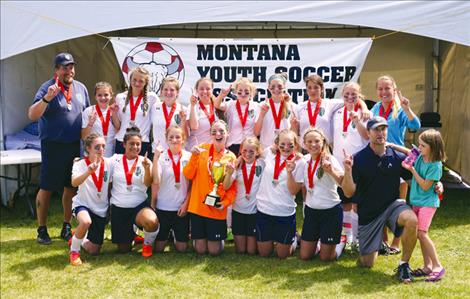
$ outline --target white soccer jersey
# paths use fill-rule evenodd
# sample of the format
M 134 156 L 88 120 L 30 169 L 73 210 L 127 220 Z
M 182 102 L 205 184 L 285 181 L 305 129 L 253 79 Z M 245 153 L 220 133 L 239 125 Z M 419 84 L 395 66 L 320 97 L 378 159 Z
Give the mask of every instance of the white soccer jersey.
M 272 145 L 273 145 L 277 132 L 273 115 L 270 107 L 264 117 L 260 134 L 260 141 L 264 150 Z M 288 105 L 288 113 L 287 117 L 283 117 L 280 122 L 279 131 L 286 129 L 290 129 L 290 120 L 293 114 L 293 110 L 295 110 L 296 104 L 290 103 L 283 103 Z M 275 110 L 275 114 L 278 115 L 279 113 L 281 103 L 274 103 Z M 259 104 L 261 109 L 261 105 L 269 105 L 269 99 Z
M 114 154 L 115 136 L 116 132 L 112 123 L 112 117 L 110 117 L 108 128 L 107 136 L 104 136 L 104 133 L 102 123 L 98 115 L 91 129 L 90 133 L 97 133 L 105 137 L 106 145 L 105 153 L 105 157 L 110 157 Z M 92 113 L 97 109 L 96 105 L 93 105 L 86 108 L 82 113 L 82 128 L 86 128 L 89 123 L 89 118 Z M 104 120 L 106 120 L 107 111 L 110 109 L 108 108 L 105 110 L 101 110 Z
M 151 118 L 153 136 L 152 149 L 153 153 L 155 150 L 157 145 L 160 144 L 165 150 L 168 149 L 168 145 L 166 141 L 165 135 L 166 131 L 166 121 L 164 113 L 163 108 L 164 103 L 159 101 L 154 104 L 150 112 L 150 120 Z M 179 103 L 176 103 L 176 107 L 169 126 L 176 125 L 181 126 L 183 120 L 179 114 L 181 111 L 185 111 L 187 116 L 187 108 Z M 166 106 L 168 115 L 169 115 L 171 111 L 171 107 Z
M 259 191 L 260 184 L 263 171 L 265 167 L 264 159 L 256 159 L 255 171 L 249 196 L 247 199 L 246 193 L 246 189 L 243 177 L 243 172 L 241 168 L 238 168 L 236 172 L 233 173 L 232 178 L 237 181 L 237 194 L 236 199 L 232 206 L 232 210 L 245 214 L 256 214 L 256 196 Z M 251 170 L 252 172 L 253 163 L 249 164 L 246 164 L 247 177 L 249 178 Z
M 242 123 L 238 114 L 236 106 L 237 101 L 230 101 L 225 103 L 226 107 L 225 114 L 227 121 L 229 129 L 229 135 L 227 141 L 227 148 L 233 144 L 240 144 L 246 138 L 255 136 L 253 131 L 255 123 L 259 113 L 259 104 L 255 102 L 251 101 L 248 102 L 249 107 L 248 110 L 248 115 L 246 120 L 245 127 L 242 126 Z M 245 113 L 247 104 L 243 104 L 245 105 L 240 105 L 242 114 L 244 117 Z

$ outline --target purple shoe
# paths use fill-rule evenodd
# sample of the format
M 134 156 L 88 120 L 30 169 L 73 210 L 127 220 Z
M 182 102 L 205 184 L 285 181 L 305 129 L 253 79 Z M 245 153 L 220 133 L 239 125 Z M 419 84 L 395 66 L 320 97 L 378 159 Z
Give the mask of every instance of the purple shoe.
M 445 274 L 445 268 L 441 268 L 443 269 L 439 272 L 431 272 L 428 276 L 428 278 L 424 281 L 427 282 L 436 282 L 442 279 Z

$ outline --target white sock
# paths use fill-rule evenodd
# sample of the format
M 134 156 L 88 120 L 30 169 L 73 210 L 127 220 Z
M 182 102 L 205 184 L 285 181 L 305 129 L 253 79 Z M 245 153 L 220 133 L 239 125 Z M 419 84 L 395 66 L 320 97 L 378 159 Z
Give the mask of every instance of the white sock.
M 81 245 L 84 239 L 79 239 L 74 235 L 73 234 L 72 241 L 70 249 L 71 252 L 80 252 Z
M 291 248 L 292 252 L 295 252 L 296 249 L 299 241 L 297 237 L 297 235 L 295 235 L 294 238 L 292 245 L 291 243 Z
M 320 253 L 321 245 L 321 241 L 319 240 L 318 239 L 317 244 L 315 250 L 315 251 L 314 255 L 318 255 Z
M 159 227 L 153 232 L 147 232 L 144 228 L 144 245 L 152 245 L 153 247 L 153 244 L 157 236 L 159 231 Z
M 343 234 L 341 237 L 340 243 L 336 245 L 335 249 L 336 255 L 336 259 L 339 259 L 345 247 L 346 243 L 346 238 Z
M 409 263 L 408 262 L 400 260 L 399 265 L 401 265 L 405 263 Z
M 223 240 L 221 240 L 221 251 L 223 251 L 225 246 L 225 241 Z
M 347 241 L 348 243 L 352 243 L 353 239 L 352 222 L 352 212 L 348 211 L 343 211 L 343 234 L 346 235 Z
M 352 233 L 352 239 L 353 243 L 357 243 L 358 239 L 358 215 L 356 212 L 352 211 L 351 210 L 351 215 Z
M 232 222 L 232 206 L 229 206 L 227 209 L 227 214 L 226 219 L 227 227 L 230 228 L 231 228 Z

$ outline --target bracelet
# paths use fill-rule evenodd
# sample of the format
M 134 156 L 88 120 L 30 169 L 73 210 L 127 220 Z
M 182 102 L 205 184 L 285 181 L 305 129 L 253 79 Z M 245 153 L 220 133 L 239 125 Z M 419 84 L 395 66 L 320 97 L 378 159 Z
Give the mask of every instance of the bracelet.
M 41 99 L 41 101 L 47 104 L 51 103 L 49 102 L 51 101 L 47 101 L 43 96 Z

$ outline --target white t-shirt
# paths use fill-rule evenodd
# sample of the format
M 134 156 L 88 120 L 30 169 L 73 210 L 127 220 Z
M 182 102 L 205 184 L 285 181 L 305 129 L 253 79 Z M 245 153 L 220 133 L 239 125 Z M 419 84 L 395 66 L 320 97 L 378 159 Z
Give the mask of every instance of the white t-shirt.
M 199 104 L 196 104 L 195 107 L 196 113 L 196 117 L 199 125 L 197 130 L 191 130 L 187 145 L 187 149 L 191 149 L 196 143 L 200 144 L 205 143 L 210 143 L 211 139 L 210 130 L 211 126 L 210 122 L 208 118 L 202 109 L 201 109 Z M 215 108 L 214 107 L 215 121 L 219 120 Z M 206 107 L 206 111 L 210 114 L 210 106 L 208 105 L 204 107 Z M 190 107 L 188 107 L 188 121 L 190 116 Z
M 256 204 L 256 195 L 259 190 L 262 174 L 265 167 L 264 159 L 257 159 L 256 161 L 255 172 L 248 200 L 246 196 L 246 191 L 243 178 L 243 173 L 241 168 L 238 168 L 237 171 L 232 174 L 232 179 L 237 181 L 237 192 L 236 199 L 232 206 L 232 210 L 245 214 L 255 214 L 257 209 Z M 246 164 L 247 176 L 249 179 L 253 164 Z
M 151 124 L 150 113 L 151 107 L 153 107 L 154 103 L 159 101 L 159 100 L 156 94 L 152 92 L 148 92 L 147 95 L 148 105 L 148 109 L 144 117 L 143 112 L 143 108 L 144 100 L 142 99 L 137 109 L 134 122 L 136 126 L 140 129 L 140 133 L 142 136 L 142 142 L 149 142 L 149 136 Z M 121 123 L 120 130 L 116 134 L 116 139 L 122 142 L 127 128 L 130 127 L 130 103 L 128 104 L 124 113 L 122 111 L 125 105 L 126 100 L 127 92 L 121 93 L 116 96 L 116 102 L 119 107 L 119 116 Z M 133 97 L 134 104 L 137 101 L 138 97 Z
M 273 145 L 276 134 L 277 134 L 273 114 L 270 107 L 269 109 L 264 117 L 260 134 L 260 142 L 264 150 Z M 279 130 L 280 131 L 284 129 L 290 129 L 290 120 L 292 116 L 296 106 L 293 102 L 287 103 L 288 107 L 288 114 L 286 118 L 281 118 Z M 274 103 L 275 110 L 275 114 L 278 115 L 279 113 L 281 103 Z M 269 98 L 263 102 L 258 105 L 262 106 L 267 104 L 269 108 Z M 262 110 L 261 106 L 259 109 Z
M 237 101 L 232 100 L 225 103 L 226 107 L 225 114 L 228 124 L 229 128 L 229 135 L 227 141 L 227 148 L 233 144 L 240 144 L 247 137 L 254 137 L 254 126 L 258 117 L 259 111 L 259 105 L 257 102 L 249 101 L 248 115 L 246 120 L 245 127 L 243 127 L 239 116 L 237 111 L 236 106 Z M 241 104 L 241 109 L 242 115 L 245 115 L 246 104 Z
M 309 162 L 311 158 L 310 154 L 304 155 L 304 163 L 302 169 L 302 173 L 304 185 L 307 190 L 306 195 L 306 205 L 313 209 L 328 209 L 333 207 L 342 201 L 341 200 L 337 192 L 337 184 L 333 177 L 322 170 L 323 174 L 321 178 L 319 178 L 319 172 L 321 168 L 320 162 L 314 174 L 313 183 L 313 190 L 309 191 L 309 187 L 308 172 Z M 338 170 L 342 169 L 338 161 L 332 156 L 330 156 L 330 160 L 334 169 Z M 315 161 L 312 161 L 313 165 L 314 165 Z
M 158 171 L 160 175 L 160 184 L 157 199 L 157 209 L 168 211 L 177 211 L 185 200 L 188 193 L 189 182 L 185 177 L 183 173 L 183 169 L 187 164 L 191 157 L 191 153 L 187 151 L 183 150 L 180 162 L 180 184 L 179 188 L 175 187 L 175 178 L 171 159 L 166 150 L 160 155 L 158 162 Z M 176 163 L 180 155 L 178 155 L 173 157 Z
M 153 136 L 152 151 L 155 152 L 155 149 L 159 141 L 164 150 L 168 149 L 168 145 L 166 141 L 165 135 L 166 131 L 166 121 L 162 106 L 164 103 L 159 101 L 159 102 L 154 103 L 150 112 L 150 116 L 152 124 L 153 132 Z M 175 111 L 171 119 L 170 126 L 175 125 L 181 126 L 182 122 L 181 118 L 179 114 L 181 110 L 187 111 L 186 107 L 182 106 L 180 103 L 176 103 Z M 167 113 L 170 114 L 172 108 L 167 106 Z
M 145 171 L 142 162 L 144 158 L 142 156 L 138 156 L 138 160 L 135 171 L 132 177 L 132 189 L 130 192 L 127 188 L 127 183 L 123 163 L 123 154 L 116 154 L 109 159 L 111 160 L 112 178 L 113 186 L 112 186 L 110 203 L 114 205 L 123 208 L 133 208 L 144 202 L 147 198 L 147 188 L 144 183 L 144 175 Z M 135 160 L 128 160 L 126 159 L 129 171 L 130 171 Z M 150 165 L 150 172 L 152 168 L 152 165 Z
M 89 175 L 87 178 L 78 188 L 77 194 L 72 199 L 72 208 L 75 208 L 79 206 L 84 206 L 90 209 L 95 214 L 101 217 L 106 217 L 107 211 L 109 206 L 108 201 L 108 190 L 109 184 L 112 174 L 110 163 L 111 162 L 108 158 L 104 158 L 104 165 L 103 182 L 99 196 L 98 191 L 93 181 L 92 175 Z M 74 162 L 72 170 L 72 177 L 79 176 L 88 171 L 88 167 L 84 158 L 78 161 Z M 99 175 L 100 165 L 95 172 L 96 177 L 99 179 Z
M 256 195 L 257 205 L 257 209 L 261 212 L 273 216 L 292 216 L 296 211 L 295 195 L 291 195 L 287 187 L 287 173 L 284 167 L 279 176 L 276 184 L 273 183 L 275 162 L 275 155 L 272 153 L 270 148 L 266 148 L 264 155 L 265 167 L 262 176 L 259 189 Z M 296 163 L 296 167 L 293 173 L 296 182 L 303 183 L 302 171 L 304 160 L 299 158 Z M 286 157 L 281 157 L 280 163 L 282 164 Z
M 351 121 L 347 129 L 347 133 L 343 135 L 343 125 L 344 107 L 337 110 L 336 111 L 333 116 L 333 155 L 338 161 L 340 165 L 341 169 L 343 169 L 343 165 L 344 155 L 343 150 L 345 150 L 347 154 L 353 155 L 364 148 L 368 144 L 368 140 L 363 139 L 356 127 Z M 361 121 L 364 126 L 366 126 L 367 121 Z M 361 114 L 361 108 L 356 112 Z
M 110 157 L 114 154 L 115 136 L 116 132 L 112 123 L 112 115 L 109 120 L 108 129 L 108 133 L 105 139 L 106 142 L 105 157 Z M 97 105 L 93 105 L 86 108 L 82 113 L 82 128 L 86 128 L 88 126 L 89 120 L 90 115 L 97 109 Z M 104 136 L 102 123 L 98 115 L 91 129 L 90 133 L 97 133 Z M 101 110 L 104 120 L 106 120 L 106 115 L 109 108 L 105 110 Z
M 322 100 L 317 118 L 315 127 L 321 129 L 325 135 L 330 143 L 332 139 L 331 128 L 331 121 L 333 112 L 344 104 L 343 100 L 333 99 L 322 99 Z M 308 100 L 298 104 L 294 113 L 299 123 L 299 130 L 301 143 L 303 146 L 303 136 L 306 130 L 311 127 L 309 118 L 308 109 Z M 311 113 L 313 117 L 315 108 L 318 103 L 311 103 Z

